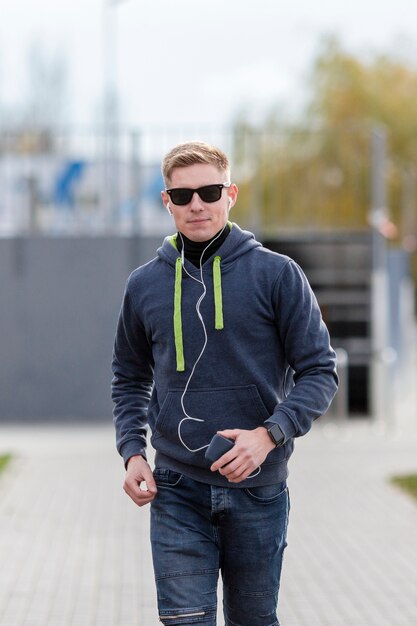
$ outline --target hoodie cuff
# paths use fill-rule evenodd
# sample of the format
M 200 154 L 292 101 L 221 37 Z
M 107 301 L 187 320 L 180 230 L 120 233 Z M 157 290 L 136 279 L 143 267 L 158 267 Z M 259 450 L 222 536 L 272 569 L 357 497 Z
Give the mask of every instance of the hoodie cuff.
M 147 460 L 145 447 L 144 448 L 137 439 L 128 441 L 121 447 L 120 452 L 124 462 L 125 469 L 127 469 L 127 464 L 130 458 L 134 456 L 140 455 L 146 460 Z

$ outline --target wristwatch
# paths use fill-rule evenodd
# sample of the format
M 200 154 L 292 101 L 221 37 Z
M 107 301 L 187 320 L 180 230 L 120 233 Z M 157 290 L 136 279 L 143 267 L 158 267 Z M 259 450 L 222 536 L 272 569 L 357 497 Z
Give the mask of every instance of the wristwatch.
M 283 444 L 285 437 L 281 429 L 277 423 L 270 425 L 271 424 L 266 425 L 267 431 L 271 439 L 277 448 Z

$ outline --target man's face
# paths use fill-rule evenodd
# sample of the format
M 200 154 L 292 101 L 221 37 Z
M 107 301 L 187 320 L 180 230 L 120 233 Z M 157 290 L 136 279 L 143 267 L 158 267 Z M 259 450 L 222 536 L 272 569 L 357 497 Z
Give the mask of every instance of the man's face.
M 223 188 L 220 199 L 212 203 L 204 202 L 197 193 L 194 193 L 189 203 L 185 205 L 175 205 L 164 190 L 162 194 L 162 199 L 165 206 L 169 203 L 169 208 L 173 216 L 176 228 L 192 241 L 201 242 L 211 239 L 222 229 L 228 220 L 229 208 L 235 203 L 238 191 L 237 186 L 233 184 L 228 188 Z M 178 167 L 173 170 L 169 184 L 169 188 L 187 188 L 196 189 L 207 185 L 228 183 L 225 174 L 213 165 L 207 164 L 196 164 L 186 167 Z

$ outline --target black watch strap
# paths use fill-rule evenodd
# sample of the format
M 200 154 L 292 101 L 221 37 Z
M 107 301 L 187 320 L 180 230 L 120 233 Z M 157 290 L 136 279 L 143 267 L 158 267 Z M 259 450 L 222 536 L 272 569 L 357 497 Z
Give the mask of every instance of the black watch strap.
M 285 437 L 281 429 L 278 424 L 267 424 L 266 426 L 268 434 L 275 445 L 277 447 L 283 444 Z

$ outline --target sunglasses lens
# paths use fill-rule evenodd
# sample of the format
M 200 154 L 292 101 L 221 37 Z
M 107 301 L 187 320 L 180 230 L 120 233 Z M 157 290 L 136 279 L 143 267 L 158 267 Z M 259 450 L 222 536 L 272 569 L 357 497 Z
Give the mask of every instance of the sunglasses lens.
M 177 205 L 183 205 L 188 204 L 191 200 L 193 192 L 192 190 L 184 188 L 180 188 L 171 190 L 170 195 L 172 202 Z
M 199 189 L 198 193 L 199 193 L 201 199 L 205 202 L 210 203 L 215 202 L 219 200 L 221 196 L 222 186 L 218 185 L 209 185 Z

